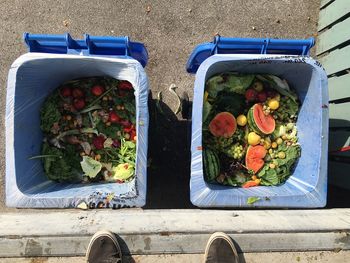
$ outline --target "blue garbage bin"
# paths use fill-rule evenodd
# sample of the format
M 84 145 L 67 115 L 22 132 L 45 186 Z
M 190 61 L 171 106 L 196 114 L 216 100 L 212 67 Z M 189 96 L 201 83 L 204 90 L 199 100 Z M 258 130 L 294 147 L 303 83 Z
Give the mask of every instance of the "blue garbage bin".
M 227 38 L 216 36 L 213 42 L 201 44 L 195 48 L 187 63 L 187 71 L 195 75 L 192 123 L 191 164 L 190 193 L 192 204 L 201 207 L 321 207 L 326 206 L 327 186 L 328 110 L 328 86 L 326 74 L 320 63 L 309 57 L 309 50 L 314 44 L 313 39 L 299 40 L 257 39 Z M 299 142 L 302 149 L 302 154 L 296 165 L 294 172 L 284 184 L 279 186 L 260 186 L 247 189 L 205 183 L 203 175 L 202 144 L 202 122 L 203 96 L 206 81 L 214 74 L 232 71 L 243 73 L 251 73 L 272 74 L 284 78 L 297 92 L 302 103 L 297 122 Z M 252 205 L 247 204 L 248 197 L 257 197 L 261 199 Z
M 73 40 L 69 34 L 61 35 L 36 35 L 25 33 L 24 39 L 29 49 L 29 53 L 22 55 L 12 64 L 8 77 L 6 105 L 6 205 L 12 207 L 39 208 L 52 208 L 75 207 L 84 202 L 92 207 L 102 204 L 106 207 L 143 206 L 146 200 L 148 128 L 148 79 L 143 67 L 146 66 L 148 58 L 147 51 L 143 44 L 130 41 L 128 37 L 105 37 L 85 35 L 84 40 Z M 135 88 L 137 133 L 138 134 L 136 164 L 136 176 L 132 181 L 124 184 L 111 183 L 67 184 L 59 183 L 48 180 L 44 173 L 41 160 L 28 160 L 29 157 L 40 154 L 42 142 L 42 133 L 40 129 L 40 109 L 46 97 L 63 82 L 72 79 L 92 76 L 109 76 L 117 79 L 128 80 Z

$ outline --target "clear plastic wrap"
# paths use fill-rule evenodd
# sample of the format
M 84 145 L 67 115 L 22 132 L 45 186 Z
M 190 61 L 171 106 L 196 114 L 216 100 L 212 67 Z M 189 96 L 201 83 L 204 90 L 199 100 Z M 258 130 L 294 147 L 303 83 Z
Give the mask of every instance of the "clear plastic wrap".
M 195 205 L 201 207 L 321 207 L 326 206 L 327 188 L 327 161 L 328 139 L 328 88 L 327 77 L 324 70 L 320 64 L 311 58 L 302 56 L 254 55 L 214 55 L 205 60 L 200 66 L 196 74 L 194 90 L 193 112 L 192 117 L 191 174 L 190 186 L 191 202 Z M 281 186 L 261 186 L 249 188 L 236 188 L 206 183 L 203 176 L 202 147 L 202 120 L 203 98 L 205 83 L 212 75 L 229 71 L 234 71 L 242 73 L 267 74 L 272 74 L 286 79 L 290 86 L 297 91 L 300 100 L 302 104 L 297 121 L 299 143 L 303 149 L 292 176 Z M 253 204 L 248 204 L 248 197 L 254 197 L 258 201 Z
M 91 207 L 141 207 L 146 203 L 148 128 L 149 119 L 148 110 L 148 81 L 146 73 L 140 63 L 133 59 L 93 56 L 70 55 L 62 54 L 29 53 L 21 56 L 12 64 L 8 77 L 6 105 L 6 205 L 12 207 L 41 208 L 59 208 L 76 207 L 83 203 Z M 49 181 L 44 173 L 41 159 L 30 160 L 27 158 L 40 154 L 42 142 L 42 133 L 40 129 L 40 109 L 46 97 L 64 81 L 84 77 L 92 77 L 94 76 L 109 76 L 117 79 L 129 81 L 135 89 L 136 107 L 137 136 L 136 177 L 130 182 L 121 184 L 115 183 L 66 184 Z

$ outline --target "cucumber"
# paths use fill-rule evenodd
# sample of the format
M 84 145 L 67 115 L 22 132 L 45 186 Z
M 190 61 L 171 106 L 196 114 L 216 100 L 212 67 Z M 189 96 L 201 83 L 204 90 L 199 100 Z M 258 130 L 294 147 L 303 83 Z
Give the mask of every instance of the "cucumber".
M 218 155 L 212 150 L 208 149 L 207 149 L 203 151 L 203 163 L 204 173 L 205 179 L 209 182 L 213 182 L 220 173 L 220 163 Z

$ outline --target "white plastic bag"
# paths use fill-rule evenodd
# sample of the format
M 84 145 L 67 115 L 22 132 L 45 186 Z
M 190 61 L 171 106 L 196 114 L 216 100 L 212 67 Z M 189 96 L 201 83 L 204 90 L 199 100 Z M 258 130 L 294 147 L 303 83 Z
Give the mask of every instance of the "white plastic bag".
M 146 198 L 148 127 L 149 120 L 148 109 L 148 81 L 145 71 L 139 62 L 133 59 L 93 56 L 68 55 L 64 54 L 30 53 L 21 56 L 13 64 L 9 72 L 6 103 L 6 205 L 12 207 L 43 208 L 52 208 L 75 207 L 84 202 L 91 207 L 101 206 L 105 207 L 144 206 Z M 63 82 L 77 78 L 95 76 L 109 76 L 117 79 L 130 81 L 135 90 L 136 106 L 137 138 L 136 176 L 131 182 L 122 184 L 112 183 L 68 184 L 56 183 L 47 179 L 44 173 L 41 160 L 28 160 L 29 157 L 40 154 L 42 142 L 42 134 L 40 128 L 40 109 L 46 97 Z

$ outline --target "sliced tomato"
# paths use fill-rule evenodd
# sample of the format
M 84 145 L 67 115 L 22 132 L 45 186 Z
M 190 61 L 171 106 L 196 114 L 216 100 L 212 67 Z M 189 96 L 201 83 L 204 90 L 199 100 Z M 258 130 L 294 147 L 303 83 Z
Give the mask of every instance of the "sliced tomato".
M 254 187 L 259 185 L 257 182 L 253 181 L 248 181 L 241 186 L 244 188 Z

